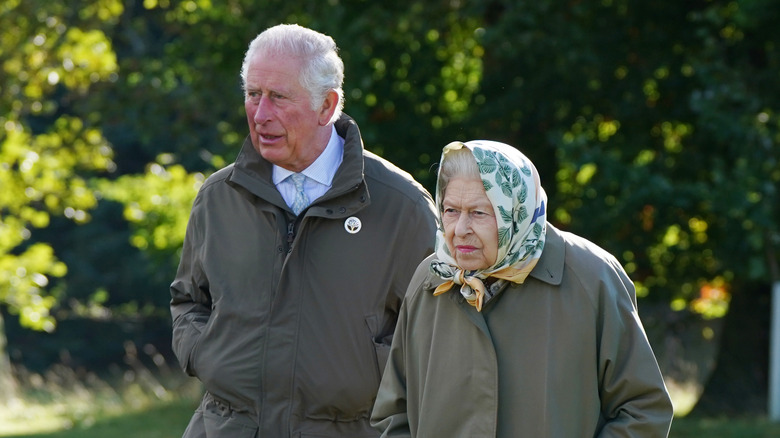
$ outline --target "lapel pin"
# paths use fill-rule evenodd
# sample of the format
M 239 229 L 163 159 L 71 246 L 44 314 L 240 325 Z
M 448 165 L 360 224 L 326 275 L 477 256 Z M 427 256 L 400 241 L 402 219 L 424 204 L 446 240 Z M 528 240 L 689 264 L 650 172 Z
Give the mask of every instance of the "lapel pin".
M 361 220 L 356 217 L 352 216 L 345 220 L 344 227 L 347 232 L 351 234 L 355 234 L 359 232 L 362 226 Z

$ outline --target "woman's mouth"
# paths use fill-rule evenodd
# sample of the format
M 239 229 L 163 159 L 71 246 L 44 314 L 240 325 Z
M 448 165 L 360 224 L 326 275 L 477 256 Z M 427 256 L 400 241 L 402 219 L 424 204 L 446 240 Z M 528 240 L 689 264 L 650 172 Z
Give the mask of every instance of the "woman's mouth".
M 464 253 L 470 253 L 476 251 L 477 249 L 476 247 L 468 245 L 460 245 L 456 246 L 456 248 L 459 252 Z

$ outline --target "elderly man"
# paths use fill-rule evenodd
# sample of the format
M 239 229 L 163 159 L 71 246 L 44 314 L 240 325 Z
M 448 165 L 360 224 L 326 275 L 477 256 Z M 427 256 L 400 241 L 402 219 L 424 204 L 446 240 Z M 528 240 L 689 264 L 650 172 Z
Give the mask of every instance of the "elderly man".
M 364 149 L 357 123 L 343 113 L 343 64 L 331 37 L 296 25 L 279 25 L 262 32 L 249 46 L 241 69 L 249 134 L 235 162 L 211 175 L 201 188 L 192 209 L 178 271 L 172 285 L 173 348 L 184 370 L 202 381 L 206 393 L 183 436 L 188 437 L 362 437 L 379 436 L 370 428 L 369 417 L 391 342 L 400 303 L 416 265 L 432 251 L 436 227 L 433 202 L 429 194 L 405 172 Z

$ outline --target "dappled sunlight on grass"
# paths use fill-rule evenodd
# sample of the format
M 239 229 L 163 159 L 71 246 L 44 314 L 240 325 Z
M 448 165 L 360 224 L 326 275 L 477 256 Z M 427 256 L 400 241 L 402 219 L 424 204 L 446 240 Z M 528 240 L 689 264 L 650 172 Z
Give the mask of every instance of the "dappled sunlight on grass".
M 103 377 L 94 373 L 76 370 L 60 365 L 53 366 L 44 374 L 31 373 L 23 369 L 16 369 L 16 375 L 21 394 L 0 408 L 0 436 L 25 436 L 35 434 L 44 434 L 67 430 L 86 429 L 112 418 L 140 412 L 171 403 L 195 404 L 202 392 L 199 382 L 182 374 L 178 369 L 170 369 L 166 363 L 152 362 L 155 369 L 151 369 L 140 360 L 133 346 L 127 345 L 126 366 L 114 368 Z
M 177 438 L 181 436 L 202 394 L 202 387 L 197 380 L 186 376 L 176 367 L 171 367 L 152 350 L 147 348 L 140 352 L 131 344 L 127 344 L 125 363 L 112 369 L 104 375 L 74 369 L 61 365 L 51 367 L 46 373 L 39 374 L 18 368 L 15 373 L 20 389 L 20 396 L 0 407 L 0 438 Z M 685 416 L 700 395 L 701 387 L 682 385 L 667 379 L 675 404 L 676 417 L 672 425 L 670 438 L 767 438 L 780 436 L 780 425 L 761 417 L 739 418 L 697 418 Z
M 96 418 L 94 422 L 87 424 L 76 425 L 70 428 L 50 431 L 17 433 L 0 433 L 4 438 L 152 438 L 180 438 L 197 403 L 181 399 L 176 401 L 156 403 L 143 410 L 122 412 L 109 416 Z

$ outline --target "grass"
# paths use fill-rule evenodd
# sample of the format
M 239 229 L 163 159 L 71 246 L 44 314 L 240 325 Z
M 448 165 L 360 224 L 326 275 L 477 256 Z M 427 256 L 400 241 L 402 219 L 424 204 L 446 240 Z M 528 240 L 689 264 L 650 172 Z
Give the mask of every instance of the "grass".
M 0 437 L 55 438 L 132 437 L 155 438 L 180 437 L 202 394 L 202 387 L 195 379 L 187 377 L 176 367 L 169 366 L 161 354 L 148 345 L 141 353 L 128 343 L 123 366 L 115 366 L 100 376 L 92 372 L 56 365 L 43 374 L 32 373 L 20 368 L 14 370 L 19 389 L 14 398 L 0 406 Z
M 13 434 L 3 433 L 3 426 L 0 424 L 0 436 L 7 438 L 102 438 L 106 437 L 119 438 L 180 438 L 193 411 L 196 403 L 191 400 L 180 399 L 156 404 L 146 409 L 105 416 L 88 423 L 81 423 L 70 428 L 62 428 L 45 432 Z M 673 424 L 669 438 L 767 438 L 780 436 L 780 424 L 774 424 L 762 419 L 730 419 L 726 418 L 716 419 L 699 419 L 677 418 Z
M 131 355 L 127 361 L 129 368 L 114 371 L 114 375 L 100 378 L 93 374 L 77 372 L 61 366 L 55 367 L 44 375 L 17 372 L 17 378 L 22 389 L 19 397 L 6 406 L 0 406 L 0 438 L 180 438 L 199 400 L 202 390 L 196 380 L 184 377 L 181 373 L 158 360 L 145 362 L 157 364 L 149 368 Z M 682 418 L 674 420 L 669 438 L 761 438 L 780 437 L 780 423 L 772 423 L 763 417 L 743 418 Z
M 44 432 L 10 433 L 3 433 L 3 427 L 0 425 L 0 436 L 10 438 L 103 438 L 107 437 L 118 438 L 180 438 L 196 405 L 190 401 L 178 400 L 148 407 L 147 409 L 102 416 L 90 422 L 84 422 L 74 425 Z
M 44 432 L 7 433 L 4 422 L 0 422 L 0 436 L 7 438 L 102 438 L 106 437 L 119 438 L 180 438 L 198 401 L 183 398 L 170 401 L 153 403 L 144 409 L 129 409 L 128 411 L 97 416 L 93 421 L 83 421 L 72 424 L 61 424 L 57 427 Z M 780 424 L 769 422 L 765 419 L 759 418 L 730 419 L 726 418 L 708 419 L 676 418 L 673 424 L 669 438 L 767 438 L 780 436 Z
M 737 419 L 727 418 L 707 418 L 703 419 L 685 418 L 678 418 L 673 422 L 670 435 L 670 438 L 769 438 L 780 437 L 780 423 L 774 423 L 770 422 L 765 418 L 741 418 Z

